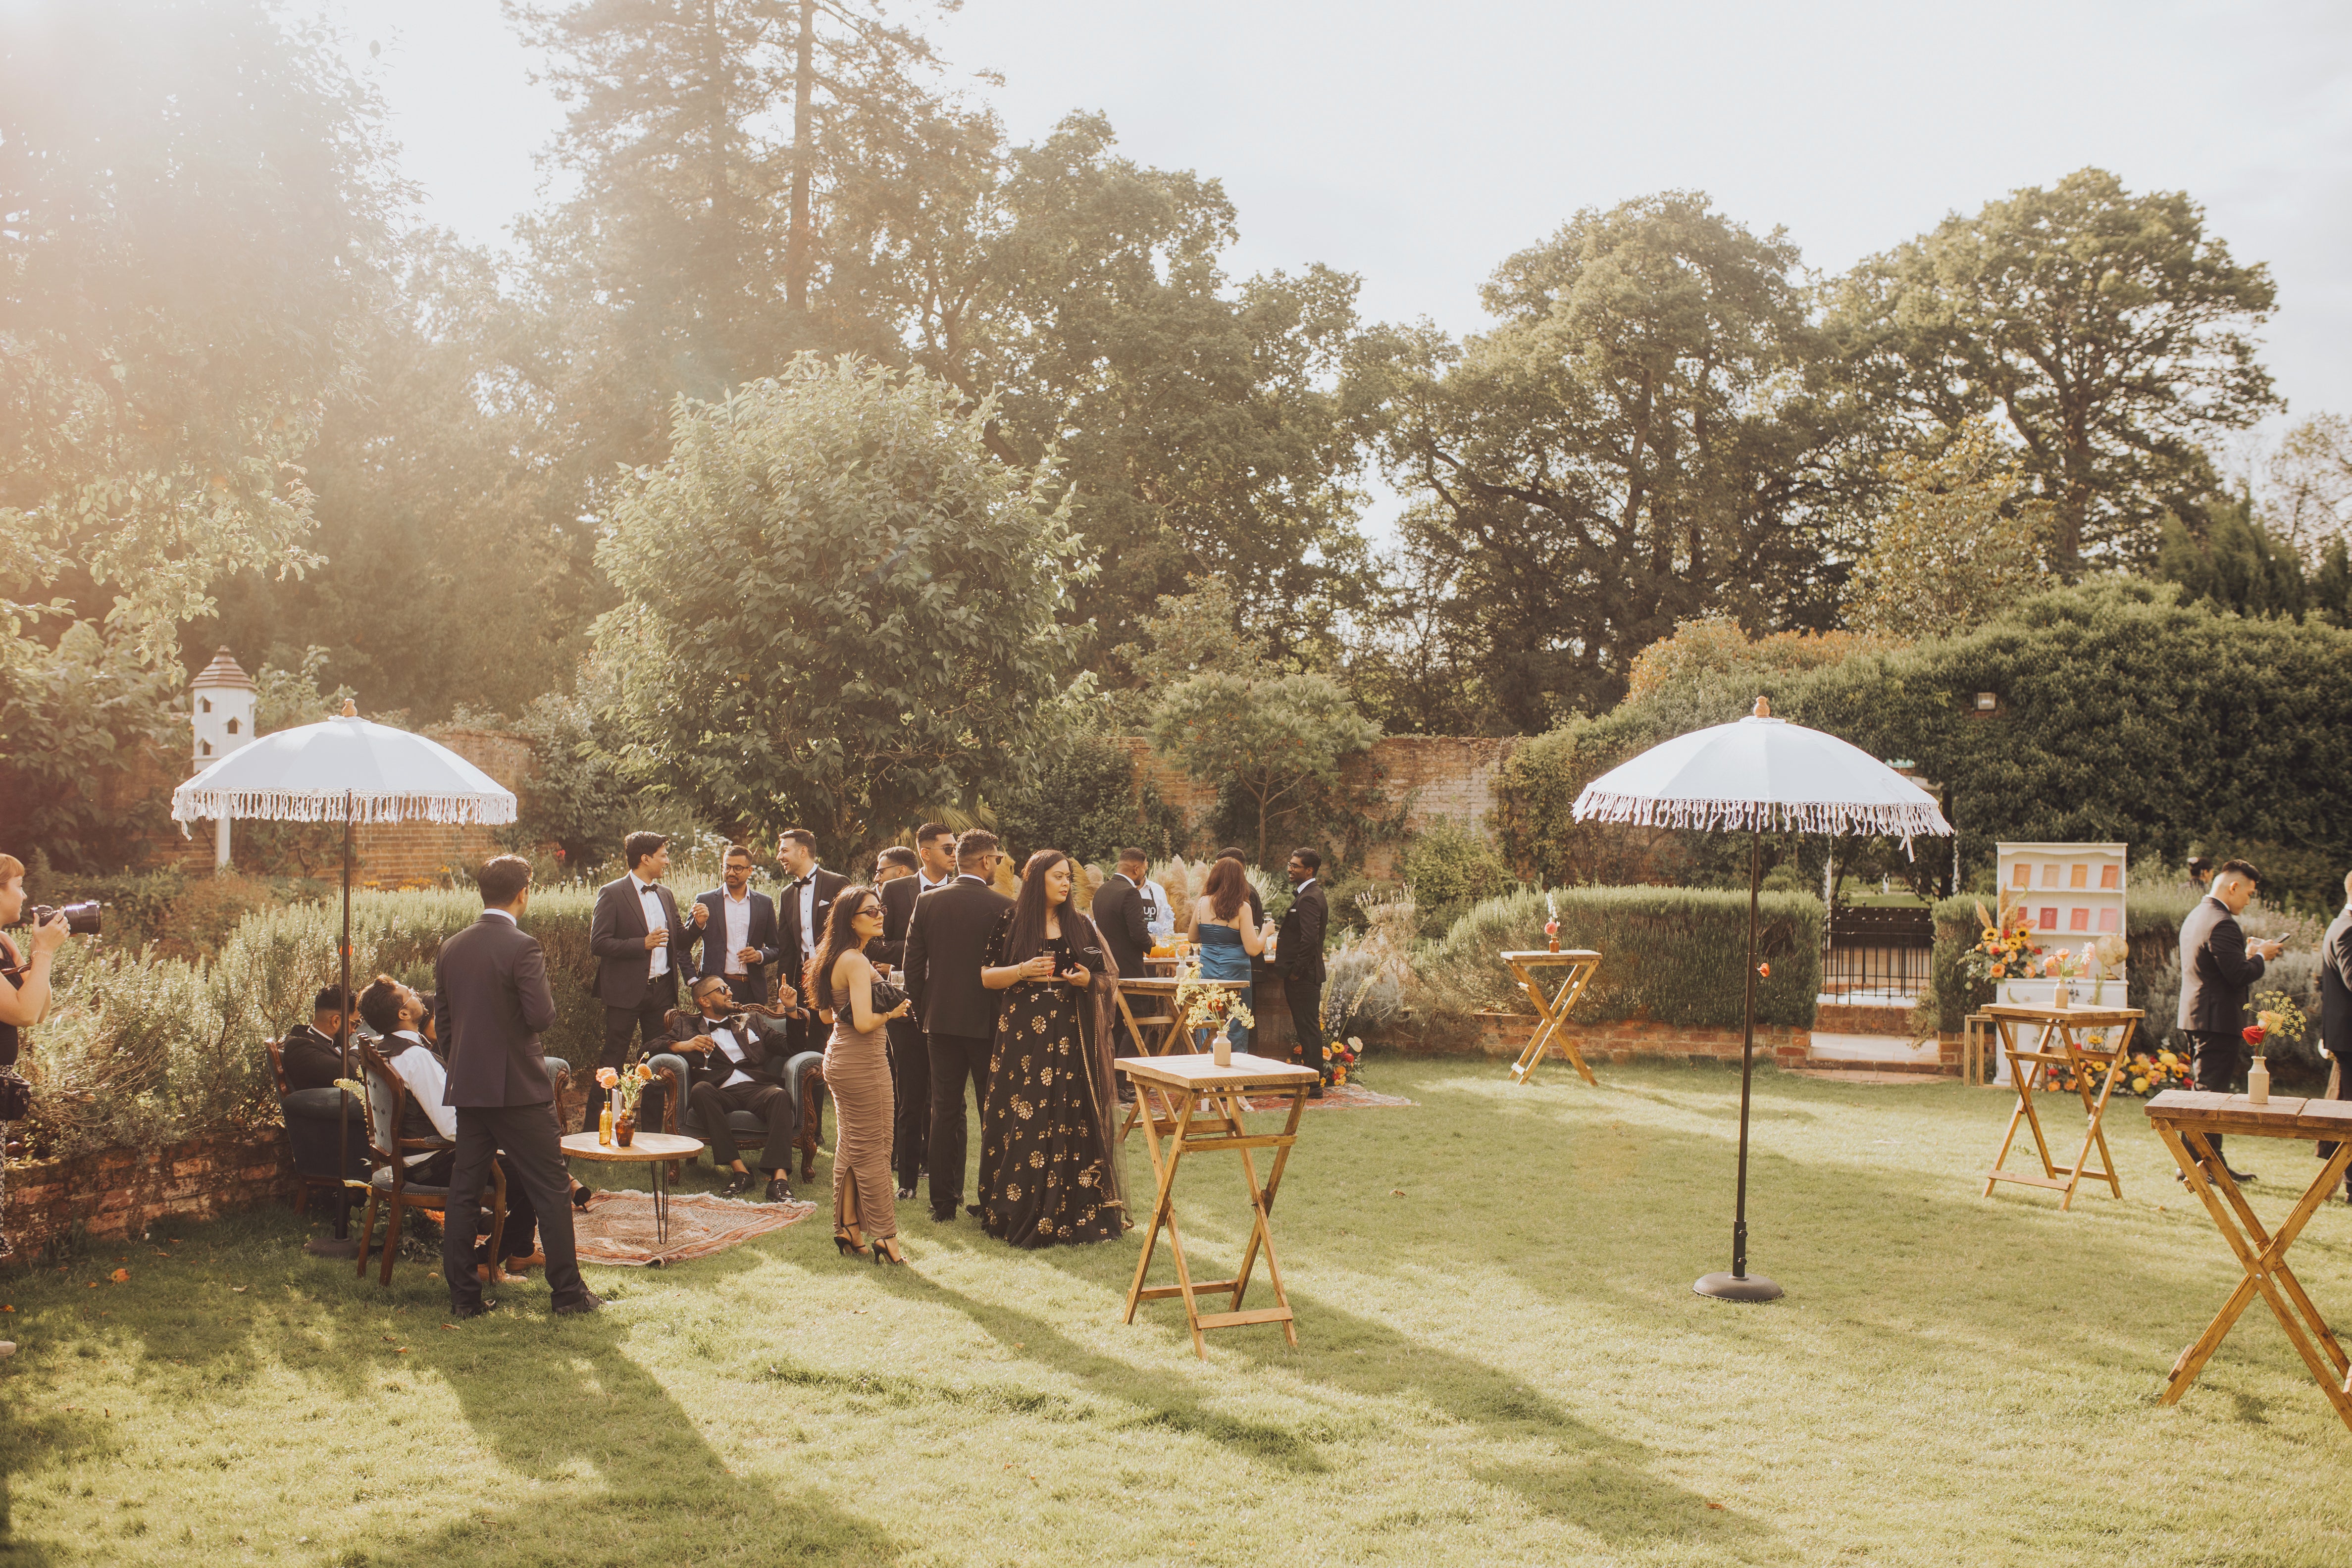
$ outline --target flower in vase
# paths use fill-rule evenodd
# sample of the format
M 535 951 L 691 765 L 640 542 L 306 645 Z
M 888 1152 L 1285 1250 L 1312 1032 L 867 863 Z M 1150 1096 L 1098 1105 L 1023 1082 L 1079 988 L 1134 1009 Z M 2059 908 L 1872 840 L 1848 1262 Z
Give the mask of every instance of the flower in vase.
M 618 1083 L 618 1073 L 614 1069 L 608 1067 L 600 1067 L 596 1073 L 596 1081 L 599 1086 L 608 1090 L 613 1088 Z

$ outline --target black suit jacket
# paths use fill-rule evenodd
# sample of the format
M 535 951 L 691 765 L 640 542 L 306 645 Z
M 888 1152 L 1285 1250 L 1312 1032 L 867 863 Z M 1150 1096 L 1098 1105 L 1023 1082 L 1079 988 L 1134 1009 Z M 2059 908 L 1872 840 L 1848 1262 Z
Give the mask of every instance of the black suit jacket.
M 597 997 L 608 1007 L 635 1008 L 645 999 L 650 976 L 652 953 L 644 944 L 650 929 L 632 876 L 625 874 L 600 888 L 592 920 L 590 948 L 597 962 Z M 689 931 L 680 917 L 673 896 L 666 884 L 656 884 L 655 891 L 667 919 L 670 933 L 668 945 L 670 993 L 675 996 L 676 980 L 689 956 Z
M 980 981 L 984 954 L 1012 901 L 976 879 L 961 878 L 917 900 L 906 938 L 903 988 L 915 1003 L 915 1013 L 928 1032 L 969 1038 L 993 1037 L 997 1017 L 1006 993 L 990 990 Z
M 1276 954 L 1279 969 L 1290 982 L 1320 984 L 1327 977 L 1323 953 L 1328 920 L 1328 902 L 1319 881 L 1310 881 L 1298 891 L 1279 925 Z
M 1143 958 L 1152 943 L 1140 891 L 1122 875 L 1114 873 L 1096 893 L 1091 910 L 1092 920 L 1121 977 L 1136 977 L 1145 974 Z
M 2321 1043 L 2339 1066 L 2338 1079 L 2345 1077 L 2340 1065 L 2352 1059 L 2352 906 L 2337 915 L 2326 931 L 2320 950 L 2319 975 L 2320 1010 L 2319 1026 Z M 2352 1092 L 2352 1084 L 2340 1084 L 2339 1092 Z
M 760 985 L 760 997 L 766 998 L 766 970 L 777 963 L 781 954 L 780 931 L 774 903 L 766 894 L 749 889 L 750 917 L 747 931 L 747 944 L 760 950 L 760 959 L 749 967 L 750 977 Z M 699 976 L 724 976 L 730 951 L 726 934 L 726 892 L 720 887 L 698 895 L 694 902 L 709 911 L 708 918 L 701 929 L 690 931 L 689 942 L 700 944 Z
M 485 911 L 475 925 L 445 940 L 436 961 L 435 1027 L 448 1061 L 444 1103 L 455 1107 L 484 1108 L 548 1104 L 555 1096 L 538 1036 L 554 1021 L 555 1010 L 541 943 L 507 919 Z
M 280 1055 L 289 1092 L 318 1088 L 332 1088 L 342 1074 L 341 1057 L 333 1038 L 323 1036 L 309 1025 L 299 1025 L 287 1034 L 281 1043 Z
M 2224 904 L 2210 894 L 2197 904 L 2184 922 L 2179 941 L 2181 984 L 2176 1027 L 2186 1031 L 2234 1034 L 2246 1025 L 2245 1008 L 2252 985 L 2266 972 L 2263 959 L 2247 955 L 2244 935 Z
M 879 887 L 877 894 L 884 909 L 884 929 L 880 937 L 866 948 L 868 958 L 877 964 L 888 964 L 894 972 L 904 969 L 906 939 L 915 906 L 921 894 L 920 873 L 894 879 Z
M 786 1034 L 765 1019 L 738 1015 L 716 1022 L 697 1013 L 677 1014 L 669 1033 L 673 1041 L 683 1043 L 709 1034 L 721 1026 L 731 1030 L 743 1048 L 745 1059 L 740 1069 L 759 1083 L 783 1085 L 782 1071 L 790 1054 Z M 710 1050 L 678 1053 L 688 1065 L 690 1081 L 682 1091 L 702 1082 L 720 1084 L 739 1068 L 715 1046 Z
M 804 996 L 808 989 L 803 972 L 806 957 L 800 925 L 800 888 L 788 881 L 776 895 L 781 935 L 780 945 L 782 953 L 787 982 Z M 837 894 L 851 883 L 849 877 L 819 867 L 812 875 L 815 894 L 813 909 L 813 931 L 807 940 L 811 950 L 822 947 L 831 907 Z

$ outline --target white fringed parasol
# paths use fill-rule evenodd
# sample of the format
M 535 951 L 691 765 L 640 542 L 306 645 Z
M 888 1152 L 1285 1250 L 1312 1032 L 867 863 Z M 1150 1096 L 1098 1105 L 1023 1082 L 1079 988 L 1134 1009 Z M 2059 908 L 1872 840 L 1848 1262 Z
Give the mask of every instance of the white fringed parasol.
M 341 989 L 351 997 L 352 830 L 358 824 L 504 825 L 517 820 L 517 797 L 466 758 L 422 736 L 362 720 L 348 699 L 340 716 L 269 735 L 220 758 L 173 790 L 172 817 L 184 825 L 205 819 L 341 823 L 343 827 Z M 350 1184 L 347 1178 L 334 1242 L 313 1242 L 308 1249 L 325 1255 L 355 1256 L 348 1233 Z M 351 1008 L 344 1007 L 338 1041 L 344 1078 L 351 1078 Z M 348 1113 L 340 1121 L 339 1158 L 348 1169 Z
M 1899 837 L 1906 848 L 1917 834 L 1950 835 L 1953 831 L 1932 796 L 1878 760 L 1839 737 L 1769 716 L 1769 704 L 1759 696 L 1751 717 L 1673 737 L 1587 785 L 1573 808 L 1574 820 L 1710 831 L 1748 831 L 1751 836 L 1751 879 L 1746 981 L 1740 1119 L 1732 1271 L 1706 1275 L 1693 1287 L 1700 1294 L 1748 1301 L 1770 1301 L 1784 1293 L 1770 1279 L 1747 1273 L 1746 1198 L 1756 989 L 1761 833 L 1769 831 Z

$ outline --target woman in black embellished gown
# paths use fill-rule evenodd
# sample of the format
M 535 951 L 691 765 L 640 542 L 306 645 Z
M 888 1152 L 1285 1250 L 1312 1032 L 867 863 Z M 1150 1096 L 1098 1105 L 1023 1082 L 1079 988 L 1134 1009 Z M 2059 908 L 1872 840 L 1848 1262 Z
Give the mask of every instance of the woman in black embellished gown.
M 982 1224 L 990 1234 L 1023 1248 L 1094 1241 L 1119 1236 L 1126 1214 L 1115 1166 L 1115 1112 L 1102 1013 L 1115 970 L 1096 929 L 1070 901 L 1074 867 L 1065 855 L 1050 849 L 1033 855 L 1024 868 L 1021 896 L 991 941 L 982 975 L 984 985 L 1007 993 L 999 1015 L 982 1116 L 978 1190 Z

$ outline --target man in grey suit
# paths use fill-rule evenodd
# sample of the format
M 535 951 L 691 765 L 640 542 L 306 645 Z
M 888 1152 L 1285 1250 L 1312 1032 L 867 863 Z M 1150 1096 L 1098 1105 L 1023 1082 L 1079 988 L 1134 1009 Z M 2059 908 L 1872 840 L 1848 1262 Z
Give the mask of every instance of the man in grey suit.
M 596 1311 L 603 1302 L 585 1288 L 577 1262 L 567 1166 L 560 1145 L 554 1091 L 538 1036 L 556 1017 L 541 945 L 517 924 L 529 901 L 530 862 L 518 856 L 501 855 L 485 863 L 478 876 L 485 910 L 475 925 L 445 940 L 436 962 L 435 1028 L 448 1058 L 443 1103 L 457 1111 L 456 1146 L 444 1227 L 443 1262 L 455 1319 L 478 1318 L 496 1303 L 484 1300 L 472 1258 L 482 1189 L 501 1148 L 537 1215 L 553 1311 L 566 1314 Z
M 2179 936 L 2180 990 L 2176 1026 L 2190 1041 L 2196 1089 L 2230 1093 L 2248 1055 L 2242 1031 L 2247 1022 L 2246 1006 L 2252 984 L 2264 975 L 2267 959 L 2276 957 L 2284 947 L 2278 941 L 2249 943 L 2236 919 L 2259 888 L 2259 873 L 2245 860 L 2231 859 L 2220 866 L 2208 893 L 2185 919 Z M 2221 1155 L 2221 1136 L 2209 1136 L 2217 1157 Z M 2253 1178 L 2231 1170 L 2232 1178 L 2242 1181 Z
M 2331 1061 L 2326 1094 L 2329 1099 L 2352 1099 L 2352 1074 L 2345 1064 L 2352 1059 L 2352 873 L 2347 873 L 2345 883 L 2347 902 L 2326 930 L 2319 953 L 2320 1036 L 2322 1050 Z M 2336 1145 L 2323 1142 L 2317 1145 L 2320 1158 L 2331 1157 Z M 2346 1201 L 2352 1204 L 2352 1171 L 2347 1171 Z

